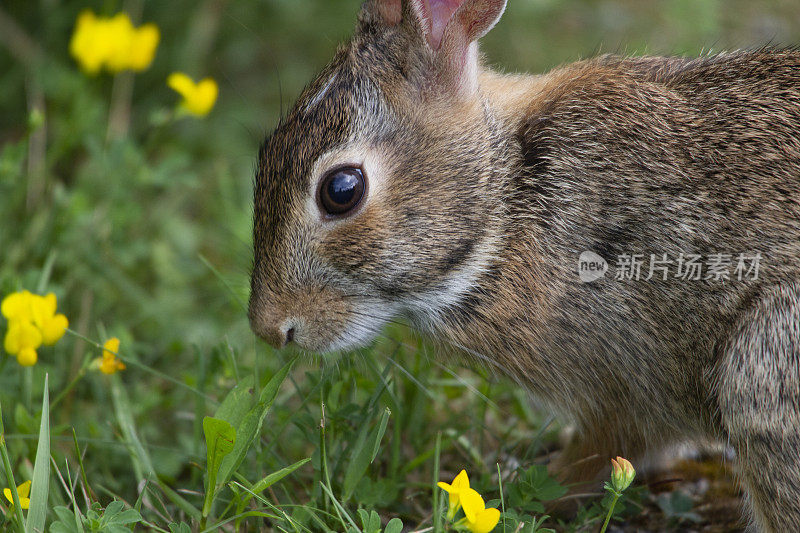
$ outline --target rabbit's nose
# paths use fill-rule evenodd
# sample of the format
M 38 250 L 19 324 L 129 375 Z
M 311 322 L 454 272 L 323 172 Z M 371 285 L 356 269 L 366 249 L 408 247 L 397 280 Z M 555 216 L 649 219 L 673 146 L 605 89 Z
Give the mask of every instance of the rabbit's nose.
M 251 327 L 255 333 L 273 347 L 279 349 L 285 346 L 294 340 L 296 332 L 296 325 L 293 319 L 280 317 L 259 315 L 251 317 Z
M 274 348 L 279 349 L 285 346 L 294 340 L 295 332 L 295 328 L 288 320 L 283 324 L 277 325 L 270 327 L 266 327 L 254 328 L 254 329 L 258 335 Z

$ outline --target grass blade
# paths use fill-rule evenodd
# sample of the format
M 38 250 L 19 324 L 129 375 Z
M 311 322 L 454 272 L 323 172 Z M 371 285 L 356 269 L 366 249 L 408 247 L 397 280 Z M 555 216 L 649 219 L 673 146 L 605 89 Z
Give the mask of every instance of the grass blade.
M 438 533 L 442 531 L 442 526 L 441 521 L 442 515 L 439 503 L 441 490 L 438 487 L 438 483 L 440 476 L 441 439 L 441 430 L 437 434 L 435 444 L 434 463 L 433 474 L 434 472 L 434 477 L 432 485 L 433 489 L 433 529 L 435 533 Z
M 150 457 L 137 433 L 132 411 L 127 394 L 118 375 L 110 376 L 112 400 L 116 417 L 126 445 L 129 449 L 137 481 L 141 482 L 156 474 Z
M 185 499 L 178 493 L 169 487 L 167 484 L 160 480 L 156 479 L 159 488 L 169 500 L 173 503 L 182 511 L 194 519 L 199 521 L 202 517 L 202 512 Z
M 47 512 L 50 475 L 50 441 L 49 408 L 48 376 L 46 373 L 45 377 L 39 438 L 34 466 L 30 498 L 30 504 L 25 528 L 27 533 L 39 533 L 44 531 Z
M 369 466 L 374 460 L 379 450 L 381 441 L 385 433 L 389 417 L 391 413 L 387 406 L 384 411 L 380 421 L 372 431 L 368 432 L 369 426 L 365 424 L 354 445 L 348 466 L 345 474 L 344 485 L 344 496 L 343 498 L 346 502 L 352 496 L 359 482 L 365 474 Z
M 259 494 L 285 477 L 301 467 L 311 461 L 311 458 L 307 458 L 281 469 L 268 475 L 258 482 L 253 485 L 251 489 L 248 489 L 248 492 Z M 246 494 L 245 499 L 245 503 L 249 502 L 252 496 Z
M 354 520 L 336 498 L 333 493 L 329 486 L 324 483 L 320 481 L 320 485 L 324 491 L 330 499 L 334 506 L 337 510 L 341 521 L 346 531 L 347 525 L 342 517 L 347 518 L 347 520 L 357 532 L 359 529 Z

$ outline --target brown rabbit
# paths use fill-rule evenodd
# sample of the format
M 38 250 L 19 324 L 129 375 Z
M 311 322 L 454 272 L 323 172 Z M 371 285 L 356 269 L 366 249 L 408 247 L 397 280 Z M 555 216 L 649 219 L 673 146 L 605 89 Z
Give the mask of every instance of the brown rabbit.
M 253 330 L 276 347 L 291 342 L 318 352 L 356 347 L 372 340 L 390 318 L 404 317 L 418 329 L 518 381 L 578 427 L 576 441 L 561 454 L 566 480 L 590 479 L 615 454 L 633 458 L 676 441 L 713 439 L 731 445 L 752 506 L 752 523 L 762 531 L 800 531 L 800 51 L 767 49 L 729 53 L 697 59 L 605 56 L 569 65 L 541 76 L 501 75 L 481 66 L 476 43 L 501 17 L 506 0 L 371 0 L 363 6 L 355 35 L 303 94 L 260 151 L 255 193 L 255 256 L 249 314 Z

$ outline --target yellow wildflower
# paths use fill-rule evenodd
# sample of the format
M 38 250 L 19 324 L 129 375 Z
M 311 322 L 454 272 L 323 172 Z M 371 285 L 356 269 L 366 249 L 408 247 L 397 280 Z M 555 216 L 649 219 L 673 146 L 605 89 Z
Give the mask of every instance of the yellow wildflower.
M 31 484 L 30 480 L 23 483 L 17 487 L 17 492 L 19 499 L 21 508 L 26 510 L 29 509 L 30 503 L 30 497 L 29 499 Z M 12 492 L 9 488 L 5 488 L 3 491 L 5 497 L 11 504 L 13 507 L 13 496 Z
M 103 66 L 112 73 L 127 70 L 142 71 L 149 67 L 153 60 L 160 37 L 159 29 L 153 24 L 144 24 L 138 28 L 134 27 L 127 13 L 119 13 L 111 17 L 97 17 L 93 12 L 86 10 L 79 15 L 73 35 L 70 42 L 70 53 L 87 73 L 96 75 Z
M 95 74 L 99 71 L 106 59 L 106 52 L 98 42 L 98 20 L 94 13 L 88 10 L 84 10 L 78 17 L 75 29 L 72 36 L 69 47 L 70 54 L 77 60 L 85 71 L 90 74 Z
M 129 68 L 134 71 L 142 71 L 148 69 L 154 58 L 156 49 L 160 39 L 160 33 L 158 28 L 155 24 L 149 23 L 141 26 L 134 32 L 131 44 L 130 53 L 128 60 Z
M 455 477 L 452 484 L 448 484 L 440 481 L 437 486 L 449 493 L 449 506 L 447 516 L 448 520 L 452 521 L 461 506 L 460 497 L 460 493 L 462 490 L 470 488 L 468 475 L 464 469 Z
M 31 295 L 30 301 L 32 313 L 32 321 L 41 332 L 43 345 L 54 345 L 65 333 L 68 326 L 68 319 L 62 314 L 56 314 L 57 301 L 56 297 L 52 292 L 45 296 Z
M 0 311 L 5 318 L 10 319 L 18 319 L 30 322 L 33 321 L 33 316 L 31 304 L 31 298 L 33 295 L 28 291 L 20 291 L 15 293 L 10 294 L 5 297 L 0 305 Z
M 9 321 L 9 327 L 4 340 L 4 349 L 10 354 L 16 356 L 19 364 L 23 366 L 32 366 L 38 361 L 38 356 L 36 350 L 42 345 L 42 334 L 32 323 L 19 319 L 14 319 Z
M 36 351 L 42 344 L 53 345 L 64 335 L 68 325 L 68 319 L 62 314 L 56 314 L 57 301 L 55 295 L 51 293 L 45 296 L 34 295 L 28 291 L 20 291 L 6 296 L 0 305 L 0 311 L 8 319 L 8 330 L 4 339 L 4 347 L 6 352 L 17 357 L 18 363 L 23 366 L 34 366 L 39 358 Z
M 95 359 L 93 365 L 103 373 L 109 375 L 113 374 L 126 368 L 125 364 L 117 357 L 120 345 L 120 339 L 113 337 L 104 342 L 102 357 Z
M 9 321 L 9 327 L 4 340 L 4 349 L 10 354 L 15 355 L 21 350 L 27 348 L 36 349 L 42 344 L 42 336 L 40 331 L 30 322 L 16 318 Z
M 495 528 L 500 518 L 500 510 L 493 508 L 486 508 L 484 500 L 478 492 L 471 488 L 467 488 L 460 491 L 460 497 L 465 515 L 465 518 L 456 525 L 464 527 L 473 533 L 489 533 Z
M 196 116 L 201 117 L 207 115 L 213 107 L 216 101 L 218 94 L 218 86 L 215 80 L 210 78 L 206 78 L 196 83 L 186 74 L 179 72 L 175 72 L 170 75 L 167 80 L 168 86 L 180 94 L 183 98 L 180 107 L 186 111 Z
M 124 13 L 119 13 L 109 18 L 100 19 L 94 29 L 95 33 L 96 45 L 105 52 L 105 66 L 111 72 L 120 72 L 128 68 L 130 52 L 132 45 L 133 35 L 135 31 L 132 23 L 128 15 Z

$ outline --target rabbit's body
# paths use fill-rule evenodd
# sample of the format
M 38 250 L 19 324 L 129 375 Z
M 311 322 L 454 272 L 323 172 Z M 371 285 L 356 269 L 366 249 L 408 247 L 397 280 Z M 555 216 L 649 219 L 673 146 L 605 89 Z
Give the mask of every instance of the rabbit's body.
M 431 336 L 516 380 L 576 423 L 578 437 L 560 459 L 569 479 L 590 478 L 612 455 L 636 456 L 679 439 L 718 439 L 735 447 L 740 474 L 752 498 L 755 524 L 768 531 L 800 531 L 800 52 L 769 50 L 733 53 L 696 59 L 603 57 L 567 66 L 543 76 L 504 76 L 479 68 L 473 41 L 492 26 L 505 4 L 499 0 L 441 0 L 442 13 L 427 3 L 375 0 L 364 7 L 358 33 L 309 89 L 262 149 L 255 198 L 255 259 L 250 314 L 254 330 L 277 346 L 291 340 L 319 352 L 368 342 L 388 319 L 401 314 Z M 358 168 L 366 176 L 365 197 L 346 213 L 331 215 L 319 191 L 342 169 Z M 728 280 L 709 270 L 696 280 L 681 278 L 677 262 L 698 255 L 706 268 L 718 253 L 729 262 Z M 604 278 L 581 282 L 579 256 L 590 251 L 612 263 Z M 643 258 L 641 276 L 616 276 L 626 256 Z M 665 279 L 648 265 L 665 254 L 673 263 Z M 759 265 L 758 273 L 734 270 L 741 257 Z
M 506 240 L 495 263 L 436 329 L 439 334 L 486 364 L 507 373 L 578 424 L 578 439 L 561 460 L 563 466 L 574 464 L 573 480 L 587 477 L 616 453 L 639 457 L 643 451 L 697 436 L 734 442 L 729 428 L 738 416 L 757 426 L 785 456 L 775 462 L 776 473 L 800 474 L 800 137 L 800 52 L 762 51 L 723 55 L 695 60 L 602 58 L 574 65 L 535 80 L 488 77 L 483 85 L 491 102 L 493 87 L 504 87 L 496 105 L 502 109 L 509 83 L 526 84 L 530 114 L 523 117 L 508 113 L 507 131 L 513 132 L 515 161 L 506 183 Z M 645 282 L 652 253 L 660 259 L 665 252 L 672 261 L 694 254 L 706 259 L 720 253 L 731 256 L 730 280 L 691 280 L 678 277 L 675 263 L 665 281 L 659 269 Z M 640 280 L 616 280 L 614 266 L 603 279 L 583 284 L 577 275 L 578 257 L 588 249 L 616 264 L 619 256 L 638 254 L 645 258 Z M 760 333 L 786 345 L 746 360 L 732 354 L 732 344 L 757 342 L 741 331 L 755 316 L 764 321 Z M 800 529 L 800 481 L 796 476 L 785 488 L 784 502 L 795 512 L 779 531 Z M 734 272 L 738 256 L 761 254 L 758 280 L 740 281 Z M 767 457 L 762 457 L 753 477 L 768 478 Z M 780 510 L 773 494 L 761 502 L 762 509 Z M 770 397 L 768 410 L 751 405 Z M 515 96 L 512 109 L 525 99 Z

